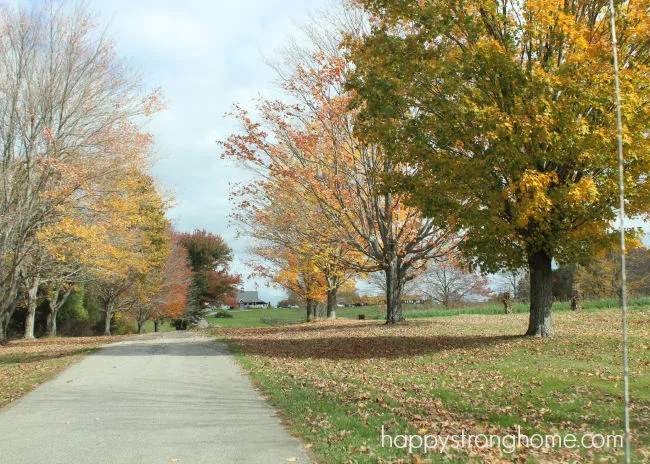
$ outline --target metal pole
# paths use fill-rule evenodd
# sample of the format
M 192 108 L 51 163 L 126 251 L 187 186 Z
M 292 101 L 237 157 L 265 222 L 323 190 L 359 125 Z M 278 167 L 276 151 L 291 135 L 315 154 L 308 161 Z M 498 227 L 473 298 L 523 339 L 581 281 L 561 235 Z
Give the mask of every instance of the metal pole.
M 630 439 L 629 416 L 629 393 L 628 382 L 629 378 L 628 365 L 627 309 L 626 280 L 625 251 L 624 206 L 624 168 L 623 145 L 623 128 L 622 123 L 618 60 L 616 31 L 615 27 L 616 21 L 615 14 L 614 0 L 610 0 L 611 31 L 612 35 L 614 72 L 615 76 L 616 105 L 617 109 L 617 129 L 619 168 L 619 198 L 620 208 L 619 215 L 621 259 L 621 295 L 622 317 L 623 345 L 623 372 L 624 394 L 624 416 L 625 438 L 625 463 L 630 464 Z

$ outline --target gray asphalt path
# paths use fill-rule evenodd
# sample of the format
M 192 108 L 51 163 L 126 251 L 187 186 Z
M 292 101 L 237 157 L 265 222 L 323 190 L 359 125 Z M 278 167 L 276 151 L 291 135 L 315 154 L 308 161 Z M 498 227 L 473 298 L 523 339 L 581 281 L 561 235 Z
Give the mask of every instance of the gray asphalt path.
M 16 404 L 0 411 L 0 463 L 5 464 L 160 464 L 175 462 L 182 464 L 265 463 L 309 462 L 303 446 L 282 427 L 274 411 L 254 389 L 224 345 L 190 332 L 141 335 L 108 346 L 65 371 L 55 379 L 40 386 Z

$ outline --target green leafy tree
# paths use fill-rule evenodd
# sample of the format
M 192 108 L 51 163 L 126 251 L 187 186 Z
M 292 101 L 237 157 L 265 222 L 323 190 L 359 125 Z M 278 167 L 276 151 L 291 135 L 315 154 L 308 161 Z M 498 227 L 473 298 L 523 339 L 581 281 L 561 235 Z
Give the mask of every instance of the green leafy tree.
M 371 17 L 372 33 L 359 40 L 349 40 L 355 68 L 349 85 L 358 92 L 356 104 L 362 111 L 356 129 L 365 139 L 378 142 L 413 166 L 413 174 L 392 180 L 411 194 L 411 200 L 427 214 L 466 232 L 461 247 L 467 262 L 489 272 L 528 266 L 530 274 L 530 316 L 527 336 L 553 336 L 551 262 L 572 263 L 615 244 L 611 225 L 617 216 L 618 190 L 612 50 L 607 2 L 592 0 L 565 2 L 534 0 L 523 2 L 475 0 L 359 0 Z M 649 106 L 650 66 L 648 0 L 616 1 L 619 18 L 621 78 L 626 166 L 626 212 L 633 217 L 650 211 L 650 184 L 647 179 L 650 168 Z

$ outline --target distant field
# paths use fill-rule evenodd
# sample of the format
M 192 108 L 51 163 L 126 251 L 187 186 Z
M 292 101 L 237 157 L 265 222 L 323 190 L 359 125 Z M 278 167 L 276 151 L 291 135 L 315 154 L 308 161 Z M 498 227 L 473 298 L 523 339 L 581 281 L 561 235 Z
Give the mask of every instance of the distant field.
M 234 316 L 231 318 L 223 318 L 210 317 L 206 320 L 212 324 L 227 328 L 264 327 L 304 322 L 306 318 L 306 313 L 304 309 L 297 309 L 279 308 L 277 309 L 267 309 L 235 310 L 228 312 Z M 379 316 L 384 313 L 385 309 L 375 306 L 368 306 L 365 307 L 337 308 L 337 317 L 349 319 L 358 319 L 358 314 L 365 314 L 367 319 L 371 319 Z M 262 319 L 272 320 L 271 323 L 263 322 Z
M 234 310 L 229 312 L 234 316 L 230 318 L 219 318 L 211 317 L 207 318 L 209 323 L 225 328 L 241 328 L 268 327 L 276 325 L 286 325 L 305 321 L 306 314 L 304 309 L 291 309 L 282 308 L 272 309 Z M 499 304 L 478 304 L 474 306 L 447 309 L 441 306 L 421 305 L 404 305 L 404 312 L 406 319 L 413 319 L 452 316 L 459 315 L 480 315 L 503 314 L 503 306 Z M 337 308 L 337 318 L 358 320 L 359 314 L 364 314 L 366 319 L 377 320 L 385 318 L 385 306 L 367 306 L 361 307 Z M 597 301 L 588 301 L 584 303 L 583 312 L 591 312 L 601 309 L 618 307 L 618 300 L 601 300 Z M 632 310 L 650 306 L 650 298 L 630 300 L 629 306 Z M 560 303 L 554 303 L 553 310 L 559 312 L 570 310 L 570 305 L 567 301 Z M 513 313 L 528 313 L 529 309 L 528 304 L 514 304 Z M 148 332 L 153 331 L 153 323 L 151 327 L 144 325 Z M 173 326 L 166 329 L 173 330 Z
M 172 331 L 176 330 L 174 326 L 167 322 L 163 322 L 159 324 L 159 332 L 163 332 Z M 150 333 L 154 332 L 154 325 L 153 321 L 148 321 L 143 325 L 143 329 L 142 333 Z M 131 325 L 133 333 L 137 333 L 137 324 L 134 323 Z
M 279 327 L 215 330 L 226 340 L 257 384 L 265 391 L 295 433 L 311 446 L 320 463 L 507 463 L 623 462 L 623 449 L 555 449 L 540 451 L 522 447 L 509 454 L 504 448 L 447 450 L 441 455 L 438 449 L 426 453 L 382 446 L 381 433 L 383 425 L 390 435 L 472 434 L 513 435 L 519 426 L 522 434 L 574 434 L 580 437 L 587 433 L 620 434 L 622 430 L 622 378 L 619 310 L 598 307 L 602 302 L 576 314 L 559 305 L 555 318 L 556 338 L 536 339 L 521 337 L 527 325 L 527 314 L 468 314 L 410 321 L 396 326 L 387 326 L 379 321 L 327 321 Z M 634 305 L 629 317 L 631 422 L 635 463 L 650 461 L 650 308 Z

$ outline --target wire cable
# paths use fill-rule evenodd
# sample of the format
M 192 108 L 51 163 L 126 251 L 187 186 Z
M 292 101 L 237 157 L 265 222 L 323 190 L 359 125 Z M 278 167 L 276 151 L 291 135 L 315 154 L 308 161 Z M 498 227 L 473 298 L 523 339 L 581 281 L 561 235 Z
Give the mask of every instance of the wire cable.
M 630 464 L 630 438 L 629 415 L 629 395 L 628 348 L 627 325 L 627 305 L 625 251 L 624 206 L 625 206 L 624 187 L 623 131 L 621 111 L 621 105 L 619 75 L 616 29 L 616 14 L 614 4 L 614 0 L 610 0 L 611 34 L 612 32 L 613 57 L 617 114 L 617 132 L 619 167 L 619 199 L 620 207 L 619 216 L 621 259 L 621 296 L 622 318 L 623 346 L 623 373 L 624 395 L 624 416 L 625 438 L 625 460 L 626 464 Z

